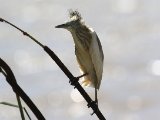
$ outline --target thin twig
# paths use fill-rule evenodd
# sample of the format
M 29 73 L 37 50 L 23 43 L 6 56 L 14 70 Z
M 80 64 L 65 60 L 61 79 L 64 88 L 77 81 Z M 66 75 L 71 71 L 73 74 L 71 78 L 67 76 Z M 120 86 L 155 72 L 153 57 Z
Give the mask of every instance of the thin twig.
M 35 42 L 42 47 L 43 47 L 43 45 L 30 35 L 29 34 L 18 27 L 11 23 L 2 18 L 0 18 L 0 22 L 4 22 L 8 24 L 17 29 L 23 33 L 23 35 L 27 36 L 33 40 Z
M 6 102 L 0 102 L 0 104 L 1 104 L 13 107 L 19 108 L 19 106 L 17 105 Z M 30 120 L 31 120 L 31 118 L 27 111 L 25 107 L 23 107 L 23 109 L 28 117 L 29 119 Z

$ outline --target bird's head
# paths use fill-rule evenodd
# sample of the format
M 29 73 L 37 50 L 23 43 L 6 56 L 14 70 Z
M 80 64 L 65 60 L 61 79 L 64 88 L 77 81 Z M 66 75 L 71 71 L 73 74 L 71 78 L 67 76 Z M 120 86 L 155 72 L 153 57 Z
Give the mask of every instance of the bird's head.
M 83 25 L 82 17 L 81 16 L 79 12 L 77 11 L 70 10 L 69 13 L 70 19 L 71 20 L 63 24 L 55 26 L 57 28 L 62 28 L 66 29 L 70 31 L 72 31 L 81 26 L 82 25 Z

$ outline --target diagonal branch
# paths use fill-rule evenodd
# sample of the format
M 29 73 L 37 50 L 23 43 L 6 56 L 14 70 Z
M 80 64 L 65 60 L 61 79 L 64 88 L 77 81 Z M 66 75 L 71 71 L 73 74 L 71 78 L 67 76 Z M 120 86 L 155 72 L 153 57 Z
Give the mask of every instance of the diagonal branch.
M 0 21 L 3 22 L 7 23 L 8 24 L 17 29 L 23 33 L 23 35 L 28 36 L 30 38 L 44 49 L 44 51 L 48 53 L 48 54 L 56 63 L 64 73 L 70 80 L 71 84 L 72 85 L 78 90 L 87 102 L 88 103 L 88 107 L 90 107 L 94 110 L 93 111 L 97 116 L 100 120 L 106 120 L 105 118 L 99 109 L 97 104 L 92 100 L 83 88 L 79 83 L 78 80 L 79 78 L 78 77 L 74 77 L 73 75 L 68 69 L 57 56 L 50 48 L 42 44 L 37 40 L 26 32 L 16 26 L 11 23 L 7 21 L 2 18 L 0 18 Z

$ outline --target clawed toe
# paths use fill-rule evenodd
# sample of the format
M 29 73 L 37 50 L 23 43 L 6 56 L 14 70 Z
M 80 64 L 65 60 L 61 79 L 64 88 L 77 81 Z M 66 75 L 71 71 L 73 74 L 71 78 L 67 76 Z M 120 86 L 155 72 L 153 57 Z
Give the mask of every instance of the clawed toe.
M 96 111 L 97 113 L 98 108 L 97 103 L 97 101 L 93 101 L 90 103 L 88 103 L 87 107 L 88 105 L 88 108 L 92 106 L 92 105 L 95 106 L 93 111 L 94 112 L 90 114 L 93 115 Z M 95 105 L 96 103 L 96 107 Z

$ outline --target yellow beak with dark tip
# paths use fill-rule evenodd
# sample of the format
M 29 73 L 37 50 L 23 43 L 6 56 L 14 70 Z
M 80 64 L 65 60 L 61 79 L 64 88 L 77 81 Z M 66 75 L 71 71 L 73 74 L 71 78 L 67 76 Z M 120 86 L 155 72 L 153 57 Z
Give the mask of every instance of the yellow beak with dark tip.
M 55 28 L 66 28 L 70 25 L 66 24 L 63 24 L 55 26 Z

